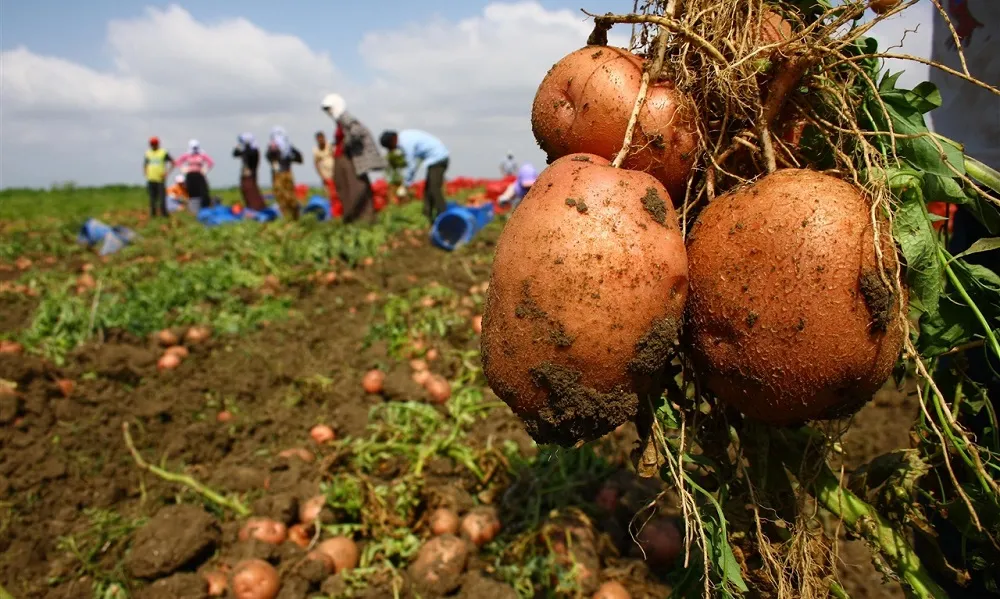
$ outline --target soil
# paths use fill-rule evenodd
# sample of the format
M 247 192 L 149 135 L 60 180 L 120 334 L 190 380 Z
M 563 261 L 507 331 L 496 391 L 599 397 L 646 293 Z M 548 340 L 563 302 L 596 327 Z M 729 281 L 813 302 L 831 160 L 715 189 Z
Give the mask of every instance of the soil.
M 136 598 L 205 597 L 202 571 L 241 559 L 260 558 L 273 562 L 282 574 L 281 599 L 303 599 L 321 592 L 332 595 L 349 586 L 342 575 L 329 576 L 305 560 L 305 550 L 290 543 L 276 546 L 238 541 L 238 518 L 137 467 L 124 443 L 122 425 L 127 422 L 137 450 L 151 463 L 190 474 L 223 494 L 241 494 L 254 513 L 293 523 L 299 502 L 319 492 L 319 483 L 335 471 L 336 457 L 308 440 L 308 428 L 321 421 L 332 425 L 338 438 L 364 435 L 372 406 L 401 399 L 425 400 L 422 390 L 408 380 L 404 364 L 388 368 L 385 346 L 377 343 L 365 349 L 362 343 L 381 307 L 365 300 L 370 291 L 399 293 L 434 280 L 461 292 L 487 279 L 496 235 L 483 234 L 466 250 L 447 254 L 426 246 L 402 249 L 334 286 L 294 290 L 298 297 L 290 318 L 237 338 L 214 336 L 191 348 L 191 355 L 174 371 L 157 372 L 158 349 L 153 342 L 111 330 L 102 341 L 78 348 L 60 368 L 37 357 L 0 354 L 0 378 L 17 384 L 17 397 L 0 396 L 0 583 L 18 599 L 91 597 L 95 589 L 92 574 L 80 575 L 79 542 L 75 552 L 69 538 L 95 548 L 90 562 L 103 571 L 123 571 Z M 625 464 L 636 433 L 627 427 L 608 436 L 601 452 L 620 469 L 605 482 L 620 494 L 616 509 L 596 523 L 600 538 L 587 561 L 600 579 L 623 582 L 635 599 L 668 596 L 660 568 L 650 568 L 638 555 L 628 531 L 631 518 L 663 489 L 658 481 L 638 481 Z M 863 460 L 907 444 L 906 431 L 915 414 L 915 401 L 903 395 L 885 392 L 859 413 L 843 444 L 849 460 Z M 463 477 L 446 461 L 429 463 L 422 511 L 442 506 L 465 511 L 484 499 L 476 481 Z M 898 584 L 884 584 L 859 542 L 841 544 L 841 576 L 851 597 L 902 598 Z M 516 598 L 517 593 L 471 550 L 466 568 L 446 577 L 449 596 Z M 475 426 L 470 437 L 483 446 L 513 442 L 526 456 L 536 451 L 519 420 L 504 406 Z M 0 302 L 0 334 L 28 326 L 33 301 Z M 497 505 L 523 501 L 546 481 L 541 478 L 514 480 Z M 359 385 L 364 373 L 375 366 L 389 369 L 385 395 L 366 395 Z M 376 579 L 356 597 L 393 596 L 393 581 Z M 317 456 L 312 462 L 277 457 L 280 450 L 304 446 Z M 478 349 L 477 337 L 457 334 L 447 342 L 460 349 Z M 119 534 L 95 541 L 91 536 L 98 520 Z M 66 378 L 77 382 L 69 398 L 61 393 L 55 381 Z M 599 484 L 573 491 L 593 502 Z M 319 373 L 331 380 L 327 386 L 302 383 Z M 223 423 L 216 418 L 225 409 L 234 419 Z M 445 358 L 440 372 L 450 371 Z

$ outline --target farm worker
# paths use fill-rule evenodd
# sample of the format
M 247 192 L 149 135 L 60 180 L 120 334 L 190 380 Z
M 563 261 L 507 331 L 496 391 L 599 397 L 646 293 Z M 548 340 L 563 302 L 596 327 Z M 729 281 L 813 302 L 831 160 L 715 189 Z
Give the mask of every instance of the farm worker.
M 517 172 L 517 179 L 512 183 L 508 187 L 505 191 L 498 199 L 498 204 L 514 203 L 512 208 L 516 209 L 537 178 L 537 172 L 534 166 L 529 163 L 524 163 Z
M 324 132 L 319 131 L 315 134 L 316 144 L 313 150 L 315 169 L 327 190 L 331 202 L 337 196 L 334 184 L 334 154 L 335 150 L 334 146 L 328 143 Z
M 174 160 L 166 150 L 160 147 L 159 138 L 154 136 L 149 139 L 149 148 L 145 153 L 143 165 L 143 169 L 147 184 L 147 189 L 150 206 L 150 216 L 155 218 L 158 214 L 163 217 L 167 216 L 166 204 L 165 181 L 174 166 Z
M 369 222 L 374 221 L 374 196 L 369 172 L 387 169 L 388 163 L 378 150 L 370 130 L 346 110 L 346 100 L 338 94 L 331 93 L 324 97 L 320 108 L 333 119 L 337 126 L 335 135 L 336 147 L 334 153 L 334 181 L 336 190 L 343 207 L 343 222 L 348 223 L 363 219 Z
M 266 156 L 272 167 L 273 188 L 276 200 L 282 212 L 293 220 L 298 220 L 300 206 L 295 194 L 295 187 L 292 169 L 292 163 L 303 163 L 302 154 L 290 142 L 284 129 L 276 126 L 271 130 L 269 147 Z
M 211 205 L 211 198 L 209 185 L 206 176 L 214 166 L 214 162 L 210 156 L 203 152 L 199 142 L 193 138 L 189 143 L 189 151 L 177 158 L 176 165 L 184 172 L 187 191 L 190 198 L 200 198 L 202 208 Z
M 237 145 L 233 151 L 233 156 L 241 159 L 240 191 L 244 203 L 248 208 L 258 211 L 264 210 L 266 206 L 259 189 L 257 177 L 260 158 L 260 153 L 252 133 L 246 132 L 239 135 L 237 139 Z
M 505 177 L 514 176 L 516 175 L 518 167 L 517 163 L 512 152 L 508 152 L 505 161 L 502 162 L 500 166 L 501 172 Z
M 424 212 L 433 222 L 437 215 L 445 209 L 444 183 L 450 155 L 448 149 L 438 138 L 424 131 L 413 129 L 407 129 L 397 132 L 389 130 L 382 133 L 380 140 L 381 145 L 391 151 L 399 148 L 403 153 L 407 161 L 406 172 L 404 178 L 404 187 L 408 187 L 414 183 L 418 167 L 421 163 L 427 168 L 424 194 L 425 202 Z

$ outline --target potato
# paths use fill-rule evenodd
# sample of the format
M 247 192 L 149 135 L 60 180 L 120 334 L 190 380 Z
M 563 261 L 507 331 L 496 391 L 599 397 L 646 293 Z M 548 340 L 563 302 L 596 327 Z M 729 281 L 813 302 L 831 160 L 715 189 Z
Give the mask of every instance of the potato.
M 645 560 L 657 569 L 661 569 L 673 563 L 683 550 L 684 542 L 680 532 L 675 523 L 668 519 L 655 519 L 648 522 L 642 529 L 637 538 L 638 544 L 644 554 Z
M 347 537 L 334 537 L 323 541 L 317 546 L 317 550 L 325 554 L 330 557 L 335 567 L 336 572 L 353 569 L 358 566 L 360 555 L 357 544 L 351 539 Z
M 462 537 L 466 538 L 478 547 L 490 542 L 494 539 L 501 529 L 501 524 L 497 515 L 496 511 L 490 508 L 478 508 L 471 511 L 462 518 L 460 528 Z
M 232 576 L 231 586 L 235 599 L 273 599 L 277 596 L 280 586 L 280 578 L 274 567 L 269 563 L 260 559 L 249 559 L 237 565 Z
M 461 575 L 465 568 L 469 557 L 469 546 L 463 541 L 454 535 L 442 535 L 431 539 L 421 547 L 416 558 L 409 568 L 409 574 L 418 590 L 434 595 L 441 595 L 449 593 L 458 587 L 461 582 Z
M 884 15 L 895 9 L 901 2 L 901 0 L 871 0 L 868 6 L 874 12 L 879 15 Z
M 567 55 L 552 67 L 537 90 L 532 109 L 532 129 L 536 139 L 550 162 L 572 153 L 592 153 L 612 161 L 623 145 L 627 127 L 641 84 L 643 60 L 625 49 L 599 46 L 586 46 Z M 694 162 L 699 140 L 694 108 L 689 98 L 669 83 L 657 83 L 648 87 L 646 100 L 639 114 L 625 168 L 649 172 L 668 189 L 670 201 L 676 203 L 683 199 Z
M 702 379 L 711 391 L 752 418 L 776 425 L 792 425 L 808 420 L 841 417 L 865 404 L 888 378 L 903 346 L 905 310 L 893 288 L 885 286 L 878 272 L 869 202 L 859 189 L 832 176 L 810 171 L 789 169 L 776 172 L 748 186 L 716 199 L 703 210 L 689 237 L 690 289 L 688 312 L 691 353 Z M 884 220 L 879 223 L 886 281 L 893 281 L 897 260 L 889 226 Z
M 430 514 L 428 521 L 433 535 L 438 536 L 446 534 L 454 535 L 458 532 L 460 522 L 457 514 L 452 510 L 445 508 L 439 508 Z
M 535 442 L 569 445 L 598 438 L 636 416 L 640 393 L 658 393 L 661 377 L 674 349 L 687 292 L 687 260 L 675 213 L 661 184 L 648 174 L 612 168 L 606 160 L 595 155 L 577 154 L 564 157 L 545 169 L 510 219 L 499 238 L 485 307 L 481 348 L 484 371 L 493 390 L 522 419 Z
M 609 581 L 604 583 L 598 588 L 597 592 L 593 595 L 592 599 L 631 599 L 631 596 L 627 589 L 620 583 L 616 581 Z

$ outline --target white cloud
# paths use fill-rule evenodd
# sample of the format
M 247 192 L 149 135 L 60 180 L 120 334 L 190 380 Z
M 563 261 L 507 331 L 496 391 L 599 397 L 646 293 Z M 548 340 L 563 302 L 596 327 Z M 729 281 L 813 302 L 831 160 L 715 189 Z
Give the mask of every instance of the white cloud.
M 263 137 L 274 123 L 284 125 L 300 149 L 309 151 L 314 131 L 332 126 L 319 109 L 319 101 L 328 91 L 338 91 L 347 97 L 350 109 L 377 133 L 384 128 L 419 127 L 438 134 L 452 150 L 451 174 L 493 175 L 504 153 L 510 148 L 521 158 L 544 162 L 530 132 L 530 107 L 537 85 L 553 62 L 584 43 L 591 28 L 579 13 L 566 10 L 550 11 L 535 2 L 490 4 L 476 17 L 457 21 L 441 20 L 413 23 L 399 30 L 369 31 L 358 49 L 372 79 L 364 83 L 348 78 L 329 56 L 311 48 L 295 36 L 272 33 L 242 18 L 212 23 L 199 22 L 180 6 L 149 8 L 141 18 L 109 22 L 106 43 L 113 58 L 114 70 L 102 73 L 67 59 L 36 55 L 22 46 L 0 54 L 0 94 L 3 106 L 0 116 L 0 187 L 45 186 L 56 181 L 73 180 L 85 185 L 138 180 L 139 159 L 149 135 L 158 134 L 171 151 L 182 152 L 189 137 L 196 137 L 219 164 L 212 178 L 213 185 L 234 185 L 237 165 L 228 157 L 237 133 L 248 129 Z M 296 171 L 300 180 L 315 181 L 314 171 L 308 163 Z

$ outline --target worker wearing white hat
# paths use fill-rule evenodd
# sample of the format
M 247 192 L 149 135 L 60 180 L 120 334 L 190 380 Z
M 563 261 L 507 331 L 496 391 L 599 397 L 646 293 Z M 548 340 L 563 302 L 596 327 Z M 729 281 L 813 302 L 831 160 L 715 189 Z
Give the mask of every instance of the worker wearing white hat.
M 370 221 L 374 218 L 373 193 L 369 176 L 370 171 L 386 169 L 388 165 L 386 160 L 379 151 L 370 130 L 346 110 L 346 100 L 338 94 L 333 93 L 325 95 L 321 103 L 321 109 L 333 119 L 337 127 L 335 135 L 334 184 L 344 209 L 343 218 L 346 224 L 363 218 Z

